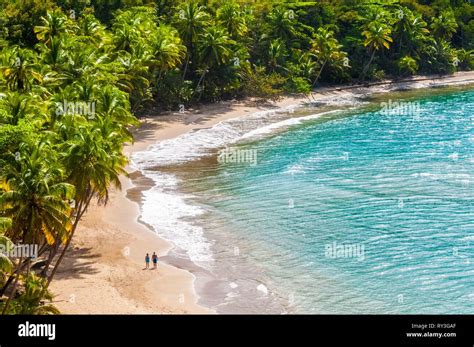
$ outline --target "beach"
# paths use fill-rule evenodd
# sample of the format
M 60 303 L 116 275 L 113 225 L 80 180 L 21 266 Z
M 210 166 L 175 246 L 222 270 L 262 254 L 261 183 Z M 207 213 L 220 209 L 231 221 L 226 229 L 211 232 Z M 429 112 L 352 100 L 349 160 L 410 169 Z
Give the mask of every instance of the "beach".
M 129 167 L 130 177 L 122 177 L 122 190 L 111 190 L 110 199 L 106 206 L 92 205 L 80 224 L 74 239 L 73 245 L 50 288 L 55 296 L 54 303 L 62 313 L 110 314 L 115 313 L 127 314 L 188 313 L 207 314 L 215 311 L 201 304 L 196 289 L 196 271 L 192 271 L 188 264 L 167 261 L 167 256 L 173 248 L 172 243 L 161 238 L 148 226 L 139 222 L 140 214 L 141 192 L 150 188 L 152 183 Z M 209 128 L 221 122 L 263 111 L 283 109 L 301 104 L 330 100 L 351 102 L 354 98 L 379 93 L 410 89 L 460 85 L 474 83 L 474 72 L 464 72 L 439 78 L 419 76 L 406 81 L 378 83 L 370 87 L 351 86 L 319 88 L 311 97 L 303 96 L 286 97 L 276 102 L 261 102 L 257 100 L 229 101 L 204 106 L 195 110 L 156 116 L 150 115 L 142 120 L 139 128 L 134 130 L 135 143 L 126 147 L 126 153 L 131 154 L 146 150 L 149 146 L 196 130 Z M 144 255 L 155 251 L 165 261 L 159 261 L 158 270 L 144 270 Z

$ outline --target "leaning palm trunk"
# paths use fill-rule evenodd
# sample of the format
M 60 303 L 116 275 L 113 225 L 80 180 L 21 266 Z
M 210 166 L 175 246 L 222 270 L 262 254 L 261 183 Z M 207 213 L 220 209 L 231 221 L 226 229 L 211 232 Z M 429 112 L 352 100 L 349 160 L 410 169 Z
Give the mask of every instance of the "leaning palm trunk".
M 188 54 L 186 56 L 186 60 L 185 64 L 182 78 L 184 82 L 186 75 L 187 71 L 190 58 Z
M 53 260 L 59 249 L 59 241 L 60 240 L 56 239 L 54 247 L 50 250 L 50 253 L 49 253 L 47 262 L 42 270 L 40 274 L 42 277 L 46 277 L 47 276 L 47 272 Z
M 191 58 L 191 54 L 193 47 L 192 43 L 191 41 L 189 48 L 187 49 L 186 56 L 186 61 L 183 73 L 182 80 L 184 81 L 186 76 L 189 64 L 190 58 Z
M 19 261 L 19 265 L 16 271 L 15 278 L 16 276 L 15 281 L 13 285 L 12 291 L 8 297 L 2 312 L 2 315 L 5 315 L 12 300 L 14 296 L 15 295 L 19 280 L 21 270 L 22 266 L 21 265 L 23 261 L 23 256 L 22 254 Z
M 364 68 L 359 79 L 359 82 L 362 82 L 364 79 L 369 67 L 373 60 L 375 55 L 376 50 L 374 49 L 370 59 L 369 61 Z
M 14 274 L 10 276 L 3 287 L 1 288 L 0 293 L 0 297 L 4 295 L 6 291 L 12 282 L 15 277 L 16 280 L 14 286 L 15 289 L 18 279 L 19 275 L 23 270 L 26 265 L 27 267 L 27 272 L 29 276 L 30 261 L 29 257 L 23 264 L 23 254 L 22 254 L 19 261 L 18 266 L 15 272 L 16 276 Z M 30 218 L 29 225 L 29 230 L 33 230 L 33 224 L 32 213 L 30 213 L 29 220 Z M 25 243 L 26 241 L 28 228 L 24 233 L 22 238 L 22 242 Z M 33 236 L 33 243 L 35 239 L 35 236 Z M 13 293 L 15 290 L 14 288 Z M 9 302 L 8 300 L 7 303 Z
M 79 222 L 83 215 L 87 209 L 94 194 L 88 188 L 86 195 L 85 201 L 81 200 L 77 209 L 76 217 L 70 234 L 62 251 L 51 273 L 48 278 L 47 282 L 44 288 L 44 292 L 48 288 L 57 271 L 57 270 L 63 259 L 70 245 Z
M 324 68 L 327 62 L 327 60 L 325 60 L 320 69 L 312 85 L 312 89 L 314 88 L 321 75 Z
M 194 96 L 198 90 L 200 86 L 203 81 L 207 71 L 207 67 L 203 72 L 194 91 L 193 96 L 194 98 Z
M 20 261 L 17 268 L 13 274 L 9 277 L 4 285 L 0 290 L 0 297 L 4 295 L 8 288 L 12 283 L 16 276 L 15 277 L 16 272 L 21 272 L 27 265 L 27 261 Z

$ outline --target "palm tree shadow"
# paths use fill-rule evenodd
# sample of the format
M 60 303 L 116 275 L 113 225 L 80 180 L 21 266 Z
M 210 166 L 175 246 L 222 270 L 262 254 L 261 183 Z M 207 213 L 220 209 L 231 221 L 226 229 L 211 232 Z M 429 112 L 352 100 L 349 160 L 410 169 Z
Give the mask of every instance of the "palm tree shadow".
M 135 141 L 145 141 L 156 138 L 155 137 L 155 131 L 156 131 L 164 127 L 164 125 L 156 122 L 146 122 L 148 121 L 142 119 L 142 121 L 139 127 L 132 130 L 133 136 Z
M 96 263 L 96 259 L 99 258 L 99 254 L 93 252 L 92 248 L 90 247 L 88 248 L 71 248 L 67 253 L 59 267 L 55 276 L 55 280 L 80 278 L 84 278 L 85 275 L 91 275 L 99 273 L 99 270 L 95 267 Z

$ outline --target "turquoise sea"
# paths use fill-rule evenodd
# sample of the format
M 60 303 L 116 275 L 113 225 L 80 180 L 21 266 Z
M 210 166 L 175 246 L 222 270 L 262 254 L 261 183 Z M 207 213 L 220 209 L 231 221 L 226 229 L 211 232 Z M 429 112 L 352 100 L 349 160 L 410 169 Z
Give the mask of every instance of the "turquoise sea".
M 163 224 L 156 211 L 157 203 L 178 197 L 171 188 L 180 186 L 181 194 L 171 207 L 176 215 L 171 217 L 186 230 L 176 243 L 177 248 L 185 250 L 192 260 L 213 272 L 220 287 L 228 284 L 225 300 L 236 311 L 251 312 L 252 300 L 275 310 L 272 304 L 257 302 L 260 297 L 271 296 L 285 303 L 285 311 L 304 313 L 474 313 L 474 89 L 391 94 L 375 98 L 354 108 L 341 110 L 333 105 L 320 117 L 313 107 L 296 112 L 301 121 L 290 122 L 295 116 L 274 115 L 283 126 L 279 127 L 267 120 L 250 129 L 238 125 L 238 121 L 193 136 L 194 149 L 201 155 L 199 142 L 230 129 L 238 134 L 229 141 L 206 147 L 210 155 L 197 159 L 188 155 L 170 154 L 167 145 L 163 144 L 137 155 L 133 160 L 143 173 L 154 177 L 158 187 L 146 194 L 142 218 L 173 242 L 176 223 Z M 156 169 L 164 155 L 175 158 L 174 171 L 184 168 L 178 176 Z M 225 146 L 232 153 L 223 160 L 215 160 Z M 147 205 L 155 212 L 147 214 Z M 248 304 L 235 304 L 244 299 Z

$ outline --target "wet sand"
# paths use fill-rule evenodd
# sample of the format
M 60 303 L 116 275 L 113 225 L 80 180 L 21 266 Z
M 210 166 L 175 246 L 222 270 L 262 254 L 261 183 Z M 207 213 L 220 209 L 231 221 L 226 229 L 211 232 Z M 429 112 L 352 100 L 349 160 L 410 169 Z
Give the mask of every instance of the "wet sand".
M 54 303 L 64 314 L 127 314 L 142 313 L 146 314 L 163 313 L 213 313 L 214 311 L 199 304 L 197 292 L 206 291 L 206 286 L 215 279 L 197 266 L 172 256 L 172 244 L 162 239 L 151 229 L 139 221 L 141 192 L 151 187 L 152 182 L 129 168 L 130 178 L 122 177 L 122 191 L 112 190 L 107 206 L 92 205 L 80 224 L 74 239 L 73 246 L 60 268 L 56 278 L 50 286 L 55 297 Z M 228 101 L 205 106 L 182 113 L 159 114 L 142 119 L 140 128 L 134 130 L 135 143 L 124 148 L 126 153 L 146 150 L 148 146 L 163 140 L 176 137 L 187 132 L 210 127 L 224 120 L 240 117 L 264 110 L 283 108 L 298 104 L 331 99 L 341 100 L 393 91 L 474 83 L 474 72 L 464 72 L 439 78 L 418 76 L 407 81 L 378 83 L 370 87 L 348 86 L 333 88 L 320 88 L 311 96 L 286 97 L 276 102 L 263 102 L 256 100 Z M 157 270 L 144 270 L 144 255 L 154 251 L 159 255 L 160 261 Z M 208 303 L 222 299 L 211 292 L 201 301 Z

